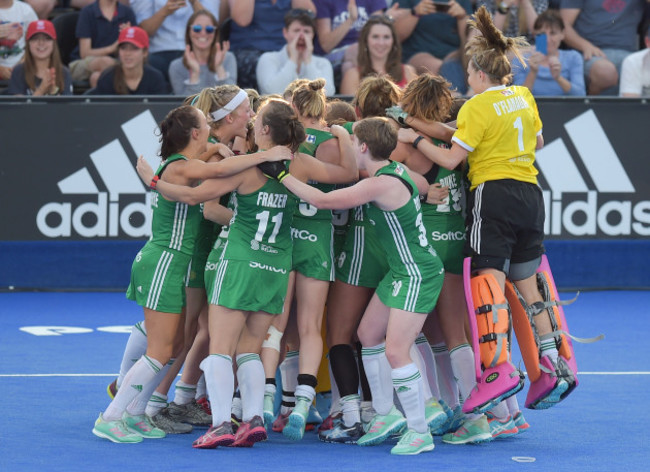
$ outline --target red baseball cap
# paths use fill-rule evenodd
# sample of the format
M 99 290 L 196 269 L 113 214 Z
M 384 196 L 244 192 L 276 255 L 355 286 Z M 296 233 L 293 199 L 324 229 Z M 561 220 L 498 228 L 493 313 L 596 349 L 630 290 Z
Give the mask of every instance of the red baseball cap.
M 118 44 L 130 43 L 141 49 L 149 48 L 149 38 L 147 33 L 140 27 L 135 26 L 133 27 L 125 28 L 121 30 L 118 40 Z
M 26 40 L 28 40 L 34 35 L 40 33 L 46 34 L 48 36 L 53 39 L 57 39 L 56 31 L 54 27 L 53 23 L 47 20 L 38 20 L 30 23 L 27 30 L 26 36 Z

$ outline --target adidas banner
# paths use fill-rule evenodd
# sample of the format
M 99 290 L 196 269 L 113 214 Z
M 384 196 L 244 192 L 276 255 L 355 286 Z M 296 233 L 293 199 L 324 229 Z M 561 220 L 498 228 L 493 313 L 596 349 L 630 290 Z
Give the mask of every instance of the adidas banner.
M 0 129 L 3 154 L 0 173 L 2 202 L 14 202 L 1 207 L 0 240 L 39 240 L 138 239 L 148 237 L 150 224 L 146 189 L 137 176 L 134 166 L 138 155 L 144 155 L 154 168 L 159 162 L 157 124 L 178 101 L 164 100 L 109 102 L 62 101 L 3 104 Z M 539 99 L 539 107 L 544 126 L 545 147 L 537 154 L 540 184 L 543 188 L 546 206 L 546 231 L 548 239 L 573 239 L 644 238 L 650 235 L 650 173 L 647 154 L 650 144 L 647 121 L 648 105 L 640 101 L 611 99 L 595 100 L 567 100 Z
M 181 103 L 179 97 L 101 97 L 39 98 L 0 97 L 0 149 L 0 193 L 3 202 L 0 211 L 0 288 L 124 289 L 128 283 L 132 258 L 150 233 L 150 214 L 147 188 L 139 179 L 135 170 L 136 157 L 143 154 L 154 168 L 159 164 L 158 124 L 168 111 Z M 561 287 L 650 287 L 650 275 L 644 263 L 650 255 L 650 185 L 648 103 L 643 100 L 610 98 L 568 99 L 538 99 L 544 129 L 545 147 L 537 153 L 537 164 L 546 207 L 547 248 Z

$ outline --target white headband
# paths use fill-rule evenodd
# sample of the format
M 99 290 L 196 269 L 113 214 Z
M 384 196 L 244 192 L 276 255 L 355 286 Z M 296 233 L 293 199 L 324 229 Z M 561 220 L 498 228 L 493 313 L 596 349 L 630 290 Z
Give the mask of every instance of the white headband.
M 248 95 L 245 91 L 240 89 L 238 93 L 223 107 L 212 112 L 211 115 L 214 121 L 218 121 L 222 119 L 232 112 L 242 103 L 246 100 L 248 100 Z

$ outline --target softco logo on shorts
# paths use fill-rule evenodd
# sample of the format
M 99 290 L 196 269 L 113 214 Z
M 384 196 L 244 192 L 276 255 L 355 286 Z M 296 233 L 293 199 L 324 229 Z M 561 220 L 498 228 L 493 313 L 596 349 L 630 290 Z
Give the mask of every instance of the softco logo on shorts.
M 572 156 L 563 139 L 559 138 L 545 145 L 536 155 L 536 161 L 549 188 L 545 188 L 543 192 L 546 211 L 545 233 L 553 235 L 593 236 L 597 235 L 620 236 L 650 236 L 650 201 L 634 199 L 635 189 L 608 137 L 593 110 L 589 110 L 563 124 L 580 160 Z M 630 198 L 612 199 L 607 194 L 629 194 Z M 590 189 L 584 177 L 590 178 L 596 190 Z M 575 198 L 577 194 L 586 194 L 586 200 L 582 197 Z M 578 168 L 581 163 L 585 170 Z
M 99 190 L 88 169 L 84 167 L 59 181 L 57 185 L 62 195 L 95 195 L 96 199 L 79 204 L 75 209 L 70 201 L 50 202 L 43 205 L 39 210 L 36 217 L 37 227 L 42 234 L 51 238 L 71 236 L 73 230 L 78 235 L 89 238 L 96 237 L 120 237 L 120 231 L 131 237 L 144 237 L 150 235 L 151 225 L 150 221 L 151 215 L 148 192 L 135 171 L 135 158 L 129 158 L 119 139 L 115 139 L 90 154 L 91 161 L 108 191 L 104 192 Z M 150 165 L 155 169 L 161 161 L 157 155 L 159 146 L 156 134 L 151 130 L 158 130 L 157 125 L 152 113 L 148 110 L 123 123 L 121 127 L 136 155 L 143 155 L 148 157 Z M 138 196 L 138 200 L 125 205 L 120 205 L 120 196 L 127 194 Z

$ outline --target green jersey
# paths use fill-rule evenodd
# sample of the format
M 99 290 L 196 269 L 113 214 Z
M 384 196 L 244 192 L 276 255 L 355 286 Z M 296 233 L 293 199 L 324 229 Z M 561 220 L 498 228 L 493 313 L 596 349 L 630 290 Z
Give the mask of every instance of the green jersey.
M 305 128 L 306 140 L 299 146 L 299 152 L 315 157 L 317 148 L 324 142 L 335 138 L 330 132 L 309 128 Z M 302 200 L 301 199 L 294 217 L 297 218 L 308 218 L 312 220 L 320 220 L 331 221 L 332 217 L 332 211 L 328 210 L 318 209 L 314 206 Z M 334 184 L 325 184 L 314 181 L 309 181 L 308 184 L 324 192 L 331 192 L 334 188 Z
M 167 200 L 155 190 L 152 193 L 152 234 L 149 243 L 180 252 L 192 256 L 194 249 L 199 226 L 202 219 L 202 213 L 199 205 L 190 206 L 184 203 Z M 179 160 L 187 160 L 187 158 L 179 154 L 174 154 L 165 160 L 159 167 L 155 175 L 160 176 L 168 164 Z
M 292 250 L 291 227 L 292 219 L 296 206 L 296 199 L 282 184 L 270 178 L 261 188 L 249 194 L 233 193 L 234 213 L 228 232 L 228 240 L 223 255 L 223 259 L 255 262 L 290 269 L 292 265 Z
M 427 236 L 427 232 L 422 221 L 423 217 L 419 197 L 416 186 L 401 163 L 390 162 L 390 164 L 378 170 L 374 176 L 389 175 L 397 177 L 405 181 L 411 187 L 411 199 L 401 207 L 392 211 L 385 211 L 372 204 L 368 207 L 368 216 L 375 225 L 376 234 L 386 253 L 390 270 L 389 278 L 393 284 L 393 293 L 397 294 L 403 285 L 407 286 L 407 293 L 403 295 L 403 305 L 400 301 L 400 308 L 413 312 L 423 312 L 418 301 L 422 295 L 419 288 L 430 278 L 434 278 L 443 273 L 442 264 L 435 251 L 432 247 Z M 433 309 L 435 302 L 428 309 Z M 385 304 L 391 304 L 382 299 Z

